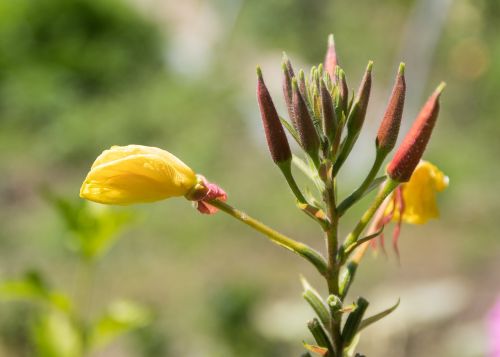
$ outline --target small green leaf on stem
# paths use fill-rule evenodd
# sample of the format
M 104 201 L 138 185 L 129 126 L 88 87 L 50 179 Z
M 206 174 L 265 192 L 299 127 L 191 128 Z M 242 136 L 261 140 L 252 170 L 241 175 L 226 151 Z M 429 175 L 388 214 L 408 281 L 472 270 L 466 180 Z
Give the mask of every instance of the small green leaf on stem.
M 307 301 L 321 321 L 325 326 L 330 326 L 330 315 L 328 309 L 323 300 L 317 291 L 313 288 L 302 275 L 300 278 L 304 289 L 303 296 L 306 301 Z
M 334 351 L 332 343 L 326 332 L 323 327 L 320 323 L 318 319 L 315 318 L 309 321 L 307 325 L 316 342 L 320 347 L 325 347 L 328 351 L 327 356 L 333 357 L 333 351 Z
M 359 297 L 356 303 L 357 307 L 350 313 L 347 319 L 342 332 L 342 339 L 347 347 L 349 346 L 359 330 L 359 327 L 365 312 L 369 304 L 367 300 L 362 297 Z
M 396 310 L 400 303 L 400 299 L 398 298 L 397 302 L 391 307 L 383 311 L 365 319 L 361 322 L 359 327 L 359 331 L 378 321 L 387 316 L 391 313 Z

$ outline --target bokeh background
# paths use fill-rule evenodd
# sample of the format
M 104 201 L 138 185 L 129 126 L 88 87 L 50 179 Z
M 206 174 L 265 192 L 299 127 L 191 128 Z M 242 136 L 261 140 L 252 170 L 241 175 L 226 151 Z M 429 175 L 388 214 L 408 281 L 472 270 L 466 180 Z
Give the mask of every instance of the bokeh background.
M 389 306 L 401 297 L 401 307 L 377 327 L 365 331 L 359 350 L 370 356 L 485 356 L 488 352 L 487 314 L 500 292 L 500 242 L 498 238 L 500 154 L 500 3 L 496 0 L 317 0 L 311 1 L 171 0 L 2 0 L 0 8 L 0 279 L 15 279 L 34 269 L 53 285 L 78 300 L 80 259 L 75 251 L 71 232 L 51 195 L 79 205 L 78 189 L 94 158 L 110 145 L 143 144 L 167 149 L 229 192 L 229 202 L 288 234 L 321 249 L 321 231 L 294 207 L 294 199 L 267 152 L 255 97 L 255 64 L 260 64 L 275 101 L 282 112 L 280 64 L 284 49 L 296 67 L 307 69 L 323 60 L 327 35 L 334 32 L 340 63 L 346 70 L 350 89 L 356 89 L 367 61 L 374 60 L 374 87 L 365 130 L 343 170 L 340 190 L 344 195 L 357 186 L 374 156 L 374 136 L 399 62 L 405 60 L 408 86 L 403 133 L 432 89 L 443 79 L 447 84 L 438 125 L 425 157 L 438 165 L 450 178 L 450 188 L 440 196 L 441 219 L 422 226 L 403 226 L 400 266 L 392 253 L 367 256 L 361 267 L 350 300 L 360 293 L 371 301 L 370 312 Z M 305 323 L 313 314 L 302 300 L 299 274 L 303 274 L 323 293 L 324 287 L 310 266 L 224 215 L 201 216 L 183 199 L 172 200 L 112 211 L 134 215 L 134 221 L 118 233 L 119 240 L 96 265 L 86 293 L 85 319 L 92 319 L 102 307 L 117 298 L 133 299 L 153 312 L 149 323 L 95 352 L 92 356 L 299 356 L 302 350 L 301 341 L 309 339 Z M 5 301 L 0 304 L 0 356 L 33 356 L 37 347 L 30 337 L 32 308 L 28 303 Z M 341 231 L 346 234 L 368 200 L 364 200 L 347 218 Z

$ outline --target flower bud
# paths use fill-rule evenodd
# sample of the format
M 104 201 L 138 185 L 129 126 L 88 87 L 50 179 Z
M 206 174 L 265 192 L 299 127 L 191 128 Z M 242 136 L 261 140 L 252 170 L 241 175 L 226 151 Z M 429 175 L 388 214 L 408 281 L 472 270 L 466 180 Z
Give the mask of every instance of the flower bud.
M 306 104 L 298 88 L 297 80 L 292 78 L 293 100 L 293 106 L 295 115 L 296 125 L 299 136 L 300 142 L 305 151 L 314 159 L 317 158 L 320 145 L 319 138 L 315 128 Z
M 283 74 L 283 85 L 282 83 L 283 92 L 287 109 L 289 115 L 289 119 L 294 123 L 295 122 L 294 117 L 292 99 L 292 86 L 291 81 L 294 76 L 294 72 L 290 62 L 288 58 L 284 55 L 282 66 Z
M 357 94 L 356 100 L 351 111 L 349 115 L 347 126 L 350 133 L 357 134 L 361 129 L 363 125 L 366 114 L 368 104 L 370 95 L 372 78 L 372 70 L 373 62 L 369 61 L 364 75 Z
M 347 117 L 348 104 L 349 100 L 349 93 L 344 70 L 339 67 L 338 68 L 338 80 L 339 86 L 340 102 L 340 106 L 341 108 L 344 112 Z
M 337 130 L 337 125 L 338 125 L 336 116 L 333 104 L 332 97 L 325 84 L 322 79 L 320 82 L 320 89 L 322 113 L 322 125 L 323 131 L 326 137 L 332 142 L 334 137 Z
M 291 160 L 291 153 L 287 138 L 281 123 L 279 117 L 268 90 L 264 82 L 261 69 L 257 66 L 257 74 L 258 78 L 257 89 L 257 97 L 258 101 L 265 133 L 268 145 L 273 161 L 277 164 Z
M 390 152 L 394 147 L 396 143 L 400 127 L 403 111 L 405 98 L 406 86 L 404 74 L 405 64 L 401 63 L 387 108 L 381 124 L 379 128 L 376 140 L 376 144 L 377 150 L 381 151 L 386 154 Z
M 418 115 L 414 123 L 398 149 L 388 167 L 387 172 L 390 178 L 399 182 L 408 182 L 418 164 L 422 156 L 430 137 L 439 113 L 439 98 L 446 84 L 441 83 L 428 100 Z
M 326 55 L 325 54 L 324 67 L 325 71 L 329 74 L 333 82 L 334 80 L 335 82 L 335 76 L 336 68 L 338 64 L 338 61 L 335 47 L 335 43 L 333 34 L 330 34 L 328 38 L 328 45 Z
M 80 197 L 96 202 L 105 204 L 126 205 L 137 203 L 153 202 L 171 197 L 184 196 L 198 183 L 195 173 L 179 159 L 168 152 L 158 148 L 138 145 L 114 146 L 102 153 L 94 162 L 80 190 Z

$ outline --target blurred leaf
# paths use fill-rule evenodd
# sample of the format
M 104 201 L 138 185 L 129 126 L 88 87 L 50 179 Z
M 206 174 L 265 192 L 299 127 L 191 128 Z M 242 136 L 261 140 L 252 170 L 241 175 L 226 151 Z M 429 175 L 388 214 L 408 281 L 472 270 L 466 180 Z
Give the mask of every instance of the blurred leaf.
M 394 311 L 398 307 L 400 303 L 400 299 L 398 299 L 396 303 L 394 305 L 387 309 L 383 311 L 365 319 L 361 321 L 358 331 L 359 331 L 380 320 L 388 315 Z
M 356 334 L 349 345 L 345 347 L 343 353 L 343 357 L 351 357 L 355 356 L 356 348 L 360 340 L 360 333 Z
M 36 272 L 31 272 L 26 274 L 25 278 L 20 280 L 15 280 L 5 281 L 0 283 L 0 298 L 6 300 L 20 300 L 45 303 L 55 308 L 68 312 L 72 309 L 72 304 L 70 298 L 59 292 L 51 291 L 47 285 L 42 279 L 40 275 Z
M 96 349 L 104 346 L 121 336 L 132 330 L 147 326 L 152 321 L 152 316 L 149 310 L 142 306 L 136 303 L 128 301 L 116 301 L 110 305 L 104 315 L 100 317 L 96 323 L 90 329 L 88 342 L 91 349 Z
M 78 253 L 86 260 L 93 260 L 99 258 L 109 250 L 118 239 L 120 230 L 134 219 L 134 215 L 128 211 L 117 211 L 103 205 L 99 205 L 83 200 L 72 201 L 61 197 L 56 196 L 50 193 L 46 193 L 46 196 L 56 209 L 68 228 L 75 238 L 73 246 Z
M 316 355 L 323 356 L 327 356 L 328 352 L 329 351 L 325 348 L 314 345 L 308 344 L 304 342 L 303 343 L 304 347 L 309 351 L 312 352 Z
M 32 329 L 32 334 L 35 344 L 38 356 L 47 357 L 76 357 L 83 356 L 83 345 L 82 336 L 78 328 L 69 315 L 57 310 L 52 310 L 41 315 L 37 320 Z

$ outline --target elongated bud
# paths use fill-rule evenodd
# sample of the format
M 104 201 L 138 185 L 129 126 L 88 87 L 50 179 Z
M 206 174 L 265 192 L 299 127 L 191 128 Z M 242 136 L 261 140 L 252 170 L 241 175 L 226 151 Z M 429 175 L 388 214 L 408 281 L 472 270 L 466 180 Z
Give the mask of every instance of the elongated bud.
M 295 116 L 297 129 L 302 146 L 307 153 L 314 159 L 317 158 L 320 145 L 319 138 L 305 102 L 298 88 L 297 80 L 293 77 L 292 81 L 293 97 L 293 105 Z
M 377 150 L 387 154 L 393 149 L 396 143 L 400 127 L 403 112 L 406 89 L 406 84 L 404 74 L 405 64 L 401 63 L 387 108 L 381 124 L 378 131 L 376 142 Z
M 320 91 L 322 107 L 322 126 L 325 136 L 332 142 L 337 130 L 337 125 L 338 125 L 336 116 L 331 95 L 326 86 L 323 80 L 321 80 L 320 85 Z
M 291 153 L 287 138 L 281 123 L 279 117 L 268 90 L 264 82 L 261 69 L 257 67 L 258 84 L 257 85 L 257 96 L 263 124 L 268 145 L 273 161 L 278 164 L 291 160 Z
M 390 178 L 399 182 L 407 182 L 410 178 L 421 158 L 429 140 L 439 113 L 439 98 L 446 84 L 441 83 L 427 101 L 416 118 L 414 123 L 398 149 L 388 167 L 387 172 Z
M 292 87 L 291 80 L 294 76 L 294 72 L 290 61 L 284 52 L 283 57 L 282 67 L 283 75 L 283 82 L 282 84 L 283 92 L 287 109 L 289 115 L 289 119 L 294 123 L 295 122 L 294 117 L 292 99 Z
M 356 308 L 349 315 L 344 325 L 342 332 L 342 338 L 345 343 L 348 346 L 357 333 L 364 314 L 369 304 L 369 303 L 365 298 L 359 297 L 356 303 Z
M 335 73 L 338 62 L 335 46 L 335 43 L 333 34 L 330 34 L 328 38 L 328 44 L 327 51 L 325 56 L 324 67 L 325 71 L 329 74 L 333 82 L 334 80 L 335 82 Z
M 346 77 L 344 70 L 339 67 L 338 68 L 338 75 L 339 91 L 340 97 L 341 107 L 347 117 L 347 113 L 349 98 L 349 93 L 347 84 Z
M 357 96 L 349 117 L 347 125 L 349 132 L 355 133 L 359 133 L 363 125 L 366 114 L 371 88 L 372 76 L 372 72 L 373 62 L 369 61 L 364 75 L 362 81 L 358 90 Z
M 301 69 L 300 68 L 299 73 L 298 86 L 301 94 L 304 100 L 306 101 L 308 100 L 308 96 L 306 83 L 304 71 Z

